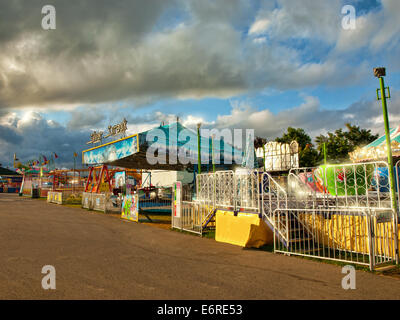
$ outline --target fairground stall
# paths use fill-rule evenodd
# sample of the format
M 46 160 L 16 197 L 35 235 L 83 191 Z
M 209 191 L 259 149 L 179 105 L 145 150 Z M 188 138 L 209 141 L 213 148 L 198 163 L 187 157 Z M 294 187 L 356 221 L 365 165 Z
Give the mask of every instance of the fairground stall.
M 52 177 L 47 169 L 41 168 L 43 169 L 35 169 L 23 170 L 23 179 L 20 191 L 20 195 L 29 196 L 34 198 L 38 198 L 42 197 L 47 198 L 48 192 L 52 190 L 53 180 L 52 182 Z
M 142 173 L 136 169 L 114 168 L 110 168 L 106 165 L 90 167 L 88 176 L 86 180 L 82 196 L 82 207 L 88 209 L 96 210 L 106 212 L 121 212 L 121 208 L 124 203 L 124 199 L 123 195 L 130 195 L 135 193 L 141 184 L 142 178 Z
M 284 146 L 290 152 L 283 152 L 284 159 L 274 159 L 266 167 L 266 171 L 252 170 L 219 171 L 212 173 L 196 175 L 198 210 L 205 212 L 205 219 L 200 215 L 183 215 L 185 225 L 191 224 L 197 226 L 193 231 L 200 234 L 212 216 L 216 214 L 216 240 L 227 242 L 243 246 L 261 246 L 264 242 L 264 236 L 251 236 L 249 225 L 256 228 L 259 222 L 251 212 L 258 213 L 272 232 L 266 235 L 273 244 L 275 252 L 351 263 L 368 266 L 372 269 L 382 266 L 399 262 L 398 248 L 399 244 L 396 208 L 393 204 L 388 176 L 388 164 L 381 158 L 367 158 L 365 162 L 341 164 L 326 164 L 313 168 L 299 168 L 296 159 L 292 162 L 291 150 Z M 182 213 L 193 205 L 181 200 L 177 205 L 182 206 Z M 240 216 L 243 211 L 243 219 L 229 219 L 230 214 Z M 293 163 L 287 166 L 288 171 L 284 172 L 285 163 Z M 263 233 L 266 229 L 256 229 Z M 272 152 L 273 157 L 280 153 Z
M 66 203 L 71 204 L 80 204 L 82 201 L 82 194 L 85 187 L 85 183 L 87 179 L 89 170 L 87 169 L 67 169 L 61 170 L 58 169 L 49 171 L 49 176 L 52 180 L 51 189 L 47 194 L 47 202 L 51 203 L 62 204 Z
M 210 138 L 200 137 L 193 131 L 186 128 L 181 123 L 177 122 L 167 125 L 161 125 L 156 128 L 136 134 L 83 151 L 82 156 L 83 164 L 94 167 L 101 165 L 103 172 L 98 179 L 104 179 L 111 182 L 108 172 L 108 167 L 115 166 L 131 169 L 147 170 L 140 184 L 136 184 L 135 191 L 123 191 L 122 209 L 124 218 L 137 221 L 139 211 L 144 214 L 155 213 L 164 213 L 171 214 L 171 209 L 173 205 L 173 194 L 172 183 L 159 185 L 155 185 L 151 181 L 162 176 L 166 177 L 170 171 L 177 178 L 185 176 L 186 185 L 184 187 L 185 193 L 192 201 L 194 185 L 194 172 L 198 170 L 211 171 L 213 167 L 211 159 L 212 153 L 210 146 L 212 142 Z M 96 203 L 90 204 L 90 200 L 83 200 L 83 206 L 101 210 L 110 206 L 103 203 L 102 198 L 106 203 L 110 198 L 106 195 L 112 193 L 112 186 L 104 186 L 103 190 L 99 187 L 92 191 L 90 197 L 95 198 Z M 225 158 L 232 160 L 239 151 L 223 141 L 212 149 L 220 154 L 218 163 L 214 164 L 214 169 L 230 168 L 233 166 L 223 164 Z M 199 154 L 202 159 L 200 167 L 196 164 Z M 155 169 L 164 171 L 155 173 Z M 200 141 L 200 155 L 198 152 Z
M 388 263 L 398 263 L 398 236 L 397 213 L 392 201 L 387 182 L 377 177 L 376 173 L 387 170 L 387 163 L 379 160 L 360 163 L 338 164 L 327 164 L 314 168 L 298 168 L 298 144 L 281 145 L 269 144 L 270 149 L 264 147 L 263 165 L 265 169 L 251 166 L 251 156 L 254 152 L 254 145 L 246 141 L 245 151 L 238 150 L 221 139 L 218 144 L 220 151 L 215 159 L 212 139 L 185 128 L 177 122 L 92 148 L 83 152 L 83 163 L 89 165 L 118 166 L 126 168 L 147 169 L 159 169 L 175 171 L 185 170 L 195 172 L 195 188 L 190 197 L 185 198 L 185 187 L 180 180 L 174 183 L 171 195 L 172 227 L 201 235 L 210 226 L 216 226 L 215 240 L 246 246 L 258 247 L 267 243 L 274 244 L 274 252 L 366 265 L 372 269 Z M 133 193 L 123 195 L 122 217 L 137 221 L 140 208 L 144 203 L 139 196 L 142 185 Z M 155 208 L 163 207 L 157 192 L 149 189 L 144 198 L 154 199 Z M 227 160 L 235 158 L 239 153 L 243 162 L 217 161 L 222 156 Z M 101 190 L 97 188 L 96 194 Z
M 0 168 L 0 193 L 18 193 L 20 190 L 21 184 L 23 179 L 22 175 L 14 171 L 1 167 Z

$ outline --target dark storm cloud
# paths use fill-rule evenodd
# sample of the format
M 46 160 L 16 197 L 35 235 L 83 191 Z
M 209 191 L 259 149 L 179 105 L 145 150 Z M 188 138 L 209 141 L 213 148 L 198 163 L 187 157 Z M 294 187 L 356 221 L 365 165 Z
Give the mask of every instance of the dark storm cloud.
M 176 98 L 231 97 L 268 88 L 283 90 L 304 88 L 312 86 L 341 86 L 358 84 L 370 71 L 364 62 L 350 63 L 340 53 L 357 44 L 359 50 L 372 37 L 360 26 L 360 32 L 343 33 L 340 24 L 340 0 L 327 0 L 321 1 L 303 0 L 299 1 L 277 0 L 278 9 L 262 4 L 255 4 L 245 0 L 119 0 L 115 1 L 103 0 L 23 0 L 0 0 L 0 106 L 7 108 L 30 106 L 42 107 L 67 104 L 95 104 L 113 101 L 139 101 L 166 98 Z M 41 30 L 42 6 L 50 4 L 56 6 L 57 30 Z M 396 10 L 397 0 L 387 0 L 381 11 L 368 17 L 374 25 L 379 14 L 387 14 Z M 375 41 L 372 47 L 376 48 L 397 37 L 397 22 L 391 32 Z M 307 42 L 305 49 L 290 45 L 290 38 Z M 311 62 L 308 53 L 313 53 Z
M 0 140 L 1 140 L 6 143 L 13 145 L 18 145 L 22 142 L 23 138 L 23 137 L 16 132 L 16 131 L 11 128 L 7 126 L 0 125 Z
M 7 134 L 11 140 L 0 139 L 0 163 L 11 166 L 13 154 L 16 153 L 18 158 L 24 163 L 29 160 L 38 159 L 39 155 L 44 155 L 48 158 L 55 151 L 59 157 L 57 160 L 57 166 L 70 166 L 73 161 L 73 152 L 78 152 L 80 158 L 80 152 L 85 146 L 90 136 L 90 130 L 71 130 L 53 121 L 49 121 L 43 118 L 41 114 L 33 112 L 26 118 L 17 118 L 14 125 L 6 126 L 0 126 L 0 135 L 3 139 L 3 134 Z
M 38 1 L 0 1 L 0 19 L 0 104 L 6 107 L 37 106 L 77 103 L 100 103 L 109 101 L 132 100 L 158 97 L 199 98 L 207 96 L 229 97 L 253 90 L 258 90 L 270 86 L 280 88 L 300 88 L 323 83 L 335 82 L 339 77 L 332 77 L 340 70 L 347 74 L 356 74 L 347 72 L 346 68 L 335 68 L 336 62 L 327 62 L 302 64 L 294 50 L 288 49 L 272 39 L 268 45 L 261 46 L 250 36 L 246 36 L 244 32 L 254 21 L 257 7 L 244 0 L 189 0 L 132 0 Z M 46 3 L 56 7 L 57 30 L 41 30 L 41 9 Z M 320 6 L 322 11 L 328 6 Z
M 75 110 L 70 112 L 71 118 L 68 122 L 67 127 L 73 130 L 78 129 L 91 128 L 99 126 L 105 119 L 107 117 L 98 109 L 84 108 L 84 110 Z

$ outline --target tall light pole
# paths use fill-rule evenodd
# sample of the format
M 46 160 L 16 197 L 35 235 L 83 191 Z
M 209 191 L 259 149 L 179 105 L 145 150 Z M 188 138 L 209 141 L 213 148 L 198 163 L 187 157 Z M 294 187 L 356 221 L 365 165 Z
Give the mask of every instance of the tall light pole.
M 211 141 L 212 157 L 212 162 L 213 172 L 214 174 L 216 170 L 215 169 L 214 153 L 214 144 L 213 139 L 214 141 L 214 135 L 212 135 L 211 137 Z
M 377 99 L 382 101 L 383 114 L 384 120 L 386 141 L 389 170 L 388 174 L 389 174 L 390 185 L 392 200 L 392 205 L 395 210 L 397 216 L 397 208 L 396 193 L 394 177 L 393 157 L 392 156 L 391 143 L 389 126 L 389 122 L 387 109 L 387 105 L 386 98 L 390 99 L 390 92 L 389 87 L 385 88 L 384 80 L 384 76 L 386 76 L 386 69 L 382 67 L 378 68 L 374 68 L 374 76 L 380 80 L 380 89 L 377 89 Z M 388 89 L 388 96 L 386 96 L 386 89 Z M 379 90 L 382 93 L 379 97 Z
M 394 226 L 395 230 L 394 235 L 394 242 L 395 256 L 396 264 L 399 264 L 398 239 L 398 213 L 394 175 L 393 159 L 392 155 L 390 134 L 389 129 L 389 124 L 386 98 L 390 99 L 390 90 L 387 86 L 388 92 L 388 97 L 386 97 L 386 90 L 384 82 L 384 76 L 386 76 L 386 69 L 382 67 L 378 68 L 374 68 L 374 73 L 375 77 L 379 78 L 380 82 L 380 89 L 377 89 L 377 99 L 382 101 L 383 114 L 384 118 L 385 131 L 387 150 L 388 163 L 389 167 L 390 183 L 392 201 L 392 205 L 395 212 L 394 221 Z M 379 91 L 381 92 L 381 96 L 379 96 Z
M 198 174 L 201 174 L 201 155 L 200 136 L 200 131 L 201 123 L 198 123 L 197 126 L 197 139 L 198 155 Z

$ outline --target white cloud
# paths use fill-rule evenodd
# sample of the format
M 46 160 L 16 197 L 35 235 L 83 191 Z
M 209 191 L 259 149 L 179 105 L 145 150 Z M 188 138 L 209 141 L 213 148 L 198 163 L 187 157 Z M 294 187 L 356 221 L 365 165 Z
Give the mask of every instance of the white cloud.
M 323 107 L 317 97 L 309 96 L 305 96 L 302 104 L 277 113 L 273 113 L 265 106 L 261 109 L 245 101 L 233 101 L 231 114 L 218 116 L 216 121 L 215 126 L 221 129 L 226 128 L 254 129 L 257 135 L 267 138 L 272 140 L 281 135 L 290 126 L 304 129 L 313 137 L 323 133 L 341 128 L 348 122 L 361 126 L 363 128 L 370 129 L 375 133 L 383 133 L 384 129 L 383 124 L 383 118 L 380 104 L 376 100 L 366 101 L 362 100 L 355 103 L 342 110 L 330 110 Z M 391 128 L 400 124 L 400 92 L 398 91 L 392 94 L 392 99 L 389 106 L 389 117 Z
M 365 15 L 358 16 L 356 20 L 356 29 L 352 30 L 347 30 L 341 29 L 339 35 L 336 46 L 338 51 L 354 51 L 366 47 L 373 53 L 375 53 L 387 45 L 389 50 L 394 46 L 398 46 L 400 39 L 400 21 L 398 17 L 400 10 L 400 2 L 397 0 L 381 0 L 382 9 L 378 11 L 372 11 Z
M 278 7 L 273 10 L 269 10 L 261 9 L 256 18 L 249 31 L 250 35 L 268 34 L 269 36 L 278 40 L 282 40 L 294 38 L 315 39 L 330 43 L 334 43 L 337 37 L 337 33 L 340 26 L 340 0 L 322 0 L 318 1 L 310 0 L 300 0 L 296 1 L 286 0 L 277 0 Z
M 341 32 L 340 0 L 303 0 L 299 1 L 279 0 L 277 8 L 268 10 L 263 7 L 255 13 L 247 2 L 238 0 L 217 2 L 209 0 L 199 2 L 191 1 L 179 7 L 180 0 L 170 1 L 155 0 L 143 7 L 142 1 L 128 1 L 117 7 L 105 2 L 95 5 L 96 10 L 88 11 L 94 2 L 86 0 L 77 14 L 73 5 L 66 6 L 62 1 L 57 4 L 60 8 L 57 19 L 69 26 L 52 33 L 40 32 L 29 24 L 31 20 L 26 17 L 27 24 L 22 24 L 14 15 L 21 14 L 12 2 L 4 4 L 4 12 L 11 12 L 7 21 L 10 32 L 6 34 L 0 33 L 0 107 L 29 107 L 34 105 L 46 108 L 73 109 L 82 104 L 87 105 L 117 101 L 132 101 L 136 104 L 147 101 L 170 97 L 178 99 L 213 97 L 228 98 L 256 90 L 275 89 L 298 89 L 318 85 L 338 85 L 355 84 L 362 78 L 359 74 L 362 63 L 350 63 L 339 54 L 352 44 L 356 47 L 363 46 L 370 32 L 368 22 L 375 12 L 359 18 L 361 27 L 364 18 L 366 27 L 352 34 Z M 370 42 L 370 47 L 380 46 L 379 40 L 386 42 L 396 36 L 397 27 L 389 31 L 386 23 L 382 28 L 377 27 L 377 36 Z M 291 45 L 290 39 L 305 39 L 311 42 L 302 49 Z M 390 10 L 395 12 L 398 6 L 394 0 L 384 0 L 385 15 Z M 170 11 L 181 13 L 170 23 L 163 21 L 163 14 Z M 339 38 L 336 52 L 331 52 L 331 48 Z M 352 77 L 345 83 L 344 71 Z M 249 29 L 248 36 L 242 36 L 245 29 Z M 130 9 L 140 6 L 139 12 Z M 134 12 L 134 16 L 128 16 L 127 12 Z M 309 53 L 313 53 L 313 59 L 309 59 Z
M 266 43 L 267 39 L 266 37 L 257 37 L 259 38 L 255 38 L 253 41 L 254 43 L 261 44 Z
M 248 33 L 251 35 L 256 34 L 265 33 L 270 25 L 271 21 L 266 18 L 263 18 L 256 20 L 251 26 Z

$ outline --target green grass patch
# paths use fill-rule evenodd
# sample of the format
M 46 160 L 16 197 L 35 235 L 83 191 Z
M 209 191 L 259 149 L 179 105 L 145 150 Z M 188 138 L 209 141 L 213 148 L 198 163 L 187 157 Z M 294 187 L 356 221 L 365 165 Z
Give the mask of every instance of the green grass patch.
M 203 232 L 203 236 L 204 238 L 213 239 L 215 240 L 215 233 L 216 231 L 214 230 L 211 230 Z

